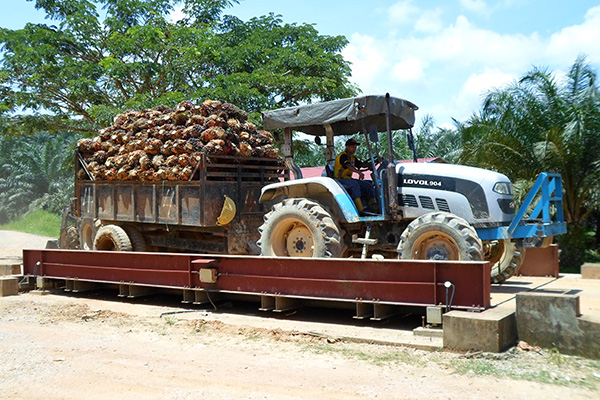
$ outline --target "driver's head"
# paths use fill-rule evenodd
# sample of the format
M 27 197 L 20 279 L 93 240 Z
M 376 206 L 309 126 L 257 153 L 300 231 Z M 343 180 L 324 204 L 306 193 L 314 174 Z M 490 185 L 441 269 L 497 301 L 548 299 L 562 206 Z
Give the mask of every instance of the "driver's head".
M 358 142 L 354 139 L 348 139 L 345 144 L 346 148 L 346 152 L 350 154 L 354 154 L 356 151 L 357 147 L 360 143 Z

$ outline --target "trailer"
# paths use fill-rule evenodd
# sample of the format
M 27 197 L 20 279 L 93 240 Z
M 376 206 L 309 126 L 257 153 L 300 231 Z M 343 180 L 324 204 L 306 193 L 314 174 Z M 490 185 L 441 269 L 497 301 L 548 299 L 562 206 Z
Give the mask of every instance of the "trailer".
M 61 231 L 61 248 L 88 250 L 179 251 L 228 254 L 257 254 L 258 228 L 262 222 L 263 215 L 271 204 L 259 203 L 261 190 L 266 184 L 280 181 L 289 177 L 289 173 L 280 160 L 262 158 L 202 155 L 193 175 L 196 179 L 185 181 L 116 181 L 96 180 L 89 172 L 81 154 L 76 154 L 75 200 L 70 210 L 65 214 Z M 69 234 L 75 239 L 69 241 Z

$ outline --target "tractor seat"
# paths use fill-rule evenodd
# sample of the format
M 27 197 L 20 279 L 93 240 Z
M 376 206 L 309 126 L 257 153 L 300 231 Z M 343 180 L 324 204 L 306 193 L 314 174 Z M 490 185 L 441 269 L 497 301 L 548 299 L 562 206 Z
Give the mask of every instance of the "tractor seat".
M 326 164 L 322 173 L 321 176 L 325 177 L 334 178 L 334 173 L 333 166 L 329 164 Z

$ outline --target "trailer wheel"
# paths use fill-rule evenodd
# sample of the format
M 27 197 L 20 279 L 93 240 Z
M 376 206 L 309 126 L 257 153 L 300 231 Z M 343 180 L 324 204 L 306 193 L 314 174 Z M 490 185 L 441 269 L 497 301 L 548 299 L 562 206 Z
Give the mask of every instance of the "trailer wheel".
M 61 249 L 79 249 L 79 238 L 78 233 L 76 227 L 70 226 L 65 230 L 60 232 L 59 245 Z
M 130 240 L 132 247 L 132 251 L 137 252 L 143 252 L 147 251 L 146 242 L 140 230 L 134 227 L 129 227 L 123 227 L 126 233 Z
M 482 243 L 473 227 L 466 221 L 453 214 L 442 212 L 437 212 L 424 215 L 411 222 L 402 234 L 397 249 L 400 259 L 417 259 L 479 261 L 483 260 Z
M 79 248 L 83 250 L 92 250 L 94 247 L 94 242 L 97 231 L 99 227 L 97 222 L 92 218 L 83 218 L 80 223 L 79 228 Z
M 330 215 L 319 203 L 303 198 L 294 198 L 285 200 L 274 205 L 269 213 L 265 215 L 263 225 L 259 226 L 260 239 L 257 243 L 261 250 L 261 255 L 283 257 L 341 257 L 344 249 L 342 242 L 343 231 L 339 228 Z
M 525 248 L 517 246 L 515 243 L 505 238 L 504 240 L 492 241 L 484 243 L 486 250 L 484 260 L 488 261 L 492 264 L 491 271 L 492 283 L 501 283 L 505 281 L 516 274 L 520 268 L 524 260 L 525 254 Z
M 117 251 L 132 251 L 132 244 L 127 234 L 123 228 L 115 225 L 107 225 L 102 227 L 97 231 L 94 242 L 94 250 Z

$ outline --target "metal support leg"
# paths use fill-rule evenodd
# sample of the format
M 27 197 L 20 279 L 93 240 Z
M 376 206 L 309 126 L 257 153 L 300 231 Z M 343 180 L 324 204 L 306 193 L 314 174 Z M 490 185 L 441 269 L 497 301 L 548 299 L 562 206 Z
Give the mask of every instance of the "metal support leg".
M 356 305 L 356 315 L 352 318 L 357 319 L 366 319 L 372 317 L 374 313 L 373 309 L 373 305 L 371 303 L 357 302 Z
M 275 297 L 262 295 L 261 298 L 261 305 L 259 309 L 261 311 L 272 311 L 275 307 Z
M 363 247 L 361 255 L 361 259 L 366 259 L 366 257 L 368 253 L 368 246 L 377 244 L 377 239 L 370 239 L 370 234 L 372 225 L 370 222 L 367 226 L 365 236 L 364 238 L 358 238 L 358 235 L 353 235 L 352 240 L 353 243 L 363 244 Z

